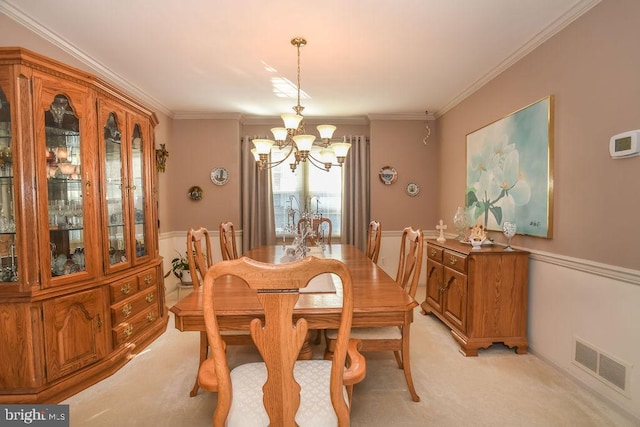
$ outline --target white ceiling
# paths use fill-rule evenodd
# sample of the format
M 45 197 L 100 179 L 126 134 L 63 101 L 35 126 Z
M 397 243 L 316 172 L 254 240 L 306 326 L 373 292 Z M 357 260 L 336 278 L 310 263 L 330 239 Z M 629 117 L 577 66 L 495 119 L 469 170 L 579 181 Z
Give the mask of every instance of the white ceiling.
M 306 116 L 341 117 L 385 116 L 424 119 L 425 111 L 438 116 L 595 5 L 601 0 L 322 0 L 120 0 L 98 1 L 76 0 L 0 0 L 0 11 L 46 38 L 86 63 L 99 75 L 141 98 L 158 110 L 172 117 L 221 117 L 233 113 L 245 116 L 274 116 L 290 111 L 297 99 L 277 97 L 273 90 L 272 79 L 286 79 L 296 86 L 297 49 L 289 43 L 294 36 L 303 36 L 309 43 L 301 49 L 301 88 L 310 98 L 302 100 Z

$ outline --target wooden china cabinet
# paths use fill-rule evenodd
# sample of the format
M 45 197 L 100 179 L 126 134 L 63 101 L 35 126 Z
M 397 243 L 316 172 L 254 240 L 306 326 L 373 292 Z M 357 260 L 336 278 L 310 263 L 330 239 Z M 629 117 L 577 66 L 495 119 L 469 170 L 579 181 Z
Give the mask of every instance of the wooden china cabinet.
M 22 48 L 0 48 L 0 319 L 0 403 L 55 403 L 112 374 L 166 329 L 168 316 L 164 300 L 162 265 L 158 250 L 156 185 L 153 128 L 157 123 L 155 115 L 143 105 L 96 77 Z

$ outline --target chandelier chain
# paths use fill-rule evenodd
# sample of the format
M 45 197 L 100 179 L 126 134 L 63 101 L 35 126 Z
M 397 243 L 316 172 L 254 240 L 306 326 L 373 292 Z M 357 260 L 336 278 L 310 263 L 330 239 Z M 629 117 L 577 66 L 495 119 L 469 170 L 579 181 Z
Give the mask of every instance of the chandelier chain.
M 297 47 L 297 105 L 300 106 L 300 101 L 301 81 L 301 77 L 300 56 L 300 44 L 298 44 Z

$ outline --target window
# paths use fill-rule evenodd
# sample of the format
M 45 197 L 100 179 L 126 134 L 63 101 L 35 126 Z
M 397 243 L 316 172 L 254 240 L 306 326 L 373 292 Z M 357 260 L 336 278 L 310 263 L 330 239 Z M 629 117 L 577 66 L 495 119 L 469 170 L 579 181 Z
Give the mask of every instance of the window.
M 280 238 L 283 237 L 283 228 L 287 223 L 287 211 L 290 206 L 290 196 L 294 195 L 301 206 L 297 206 L 295 201 L 293 208 L 303 210 L 316 211 L 320 212 L 322 216 L 330 219 L 332 223 L 332 238 L 340 238 L 342 199 L 342 167 L 332 167 L 329 172 L 317 168 L 308 162 L 301 162 L 295 172 L 291 172 L 289 162 L 285 161 L 271 170 L 272 177 L 274 210 L 275 214 L 276 236 Z M 290 151 L 286 148 L 283 153 L 273 149 L 271 155 L 271 161 L 277 161 L 283 158 Z M 297 226 L 297 222 L 300 218 L 297 214 L 293 226 Z

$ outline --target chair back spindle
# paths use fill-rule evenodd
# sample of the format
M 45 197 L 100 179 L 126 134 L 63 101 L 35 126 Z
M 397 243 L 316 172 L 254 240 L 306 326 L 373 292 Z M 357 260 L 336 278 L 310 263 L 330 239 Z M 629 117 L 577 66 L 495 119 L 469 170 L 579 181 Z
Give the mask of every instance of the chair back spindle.
M 381 242 L 381 237 L 382 227 L 379 221 L 374 220 L 370 222 L 368 230 L 366 254 L 373 262 L 377 264 L 378 260 Z
M 325 217 L 313 220 L 313 225 L 316 236 L 308 238 L 308 245 L 316 245 L 318 241 L 322 240 L 326 244 L 331 244 L 332 228 L 332 223 L 330 219 Z M 297 225 L 298 233 L 302 235 L 302 227 L 306 220 L 303 219 L 299 220 Z
M 221 252 L 223 260 L 237 259 L 238 257 L 235 234 L 235 229 L 233 223 L 229 221 L 225 222 L 222 222 L 219 227 L 220 241 Z
M 413 298 L 415 297 L 422 265 L 423 251 L 423 233 L 421 229 L 415 230 L 411 227 L 408 227 L 403 230 L 400 252 L 400 256 L 396 278 L 396 282 Z
M 213 264 L 212 259 L 212 253 L 209 232 L 206 228 L 200 227 L 196 229 L 191 228 L 187 234 L 187 259 L 192 279 L 193 288 L 196 290 L 201 286 L 200 278 L 204 278 L 209 267 Z

